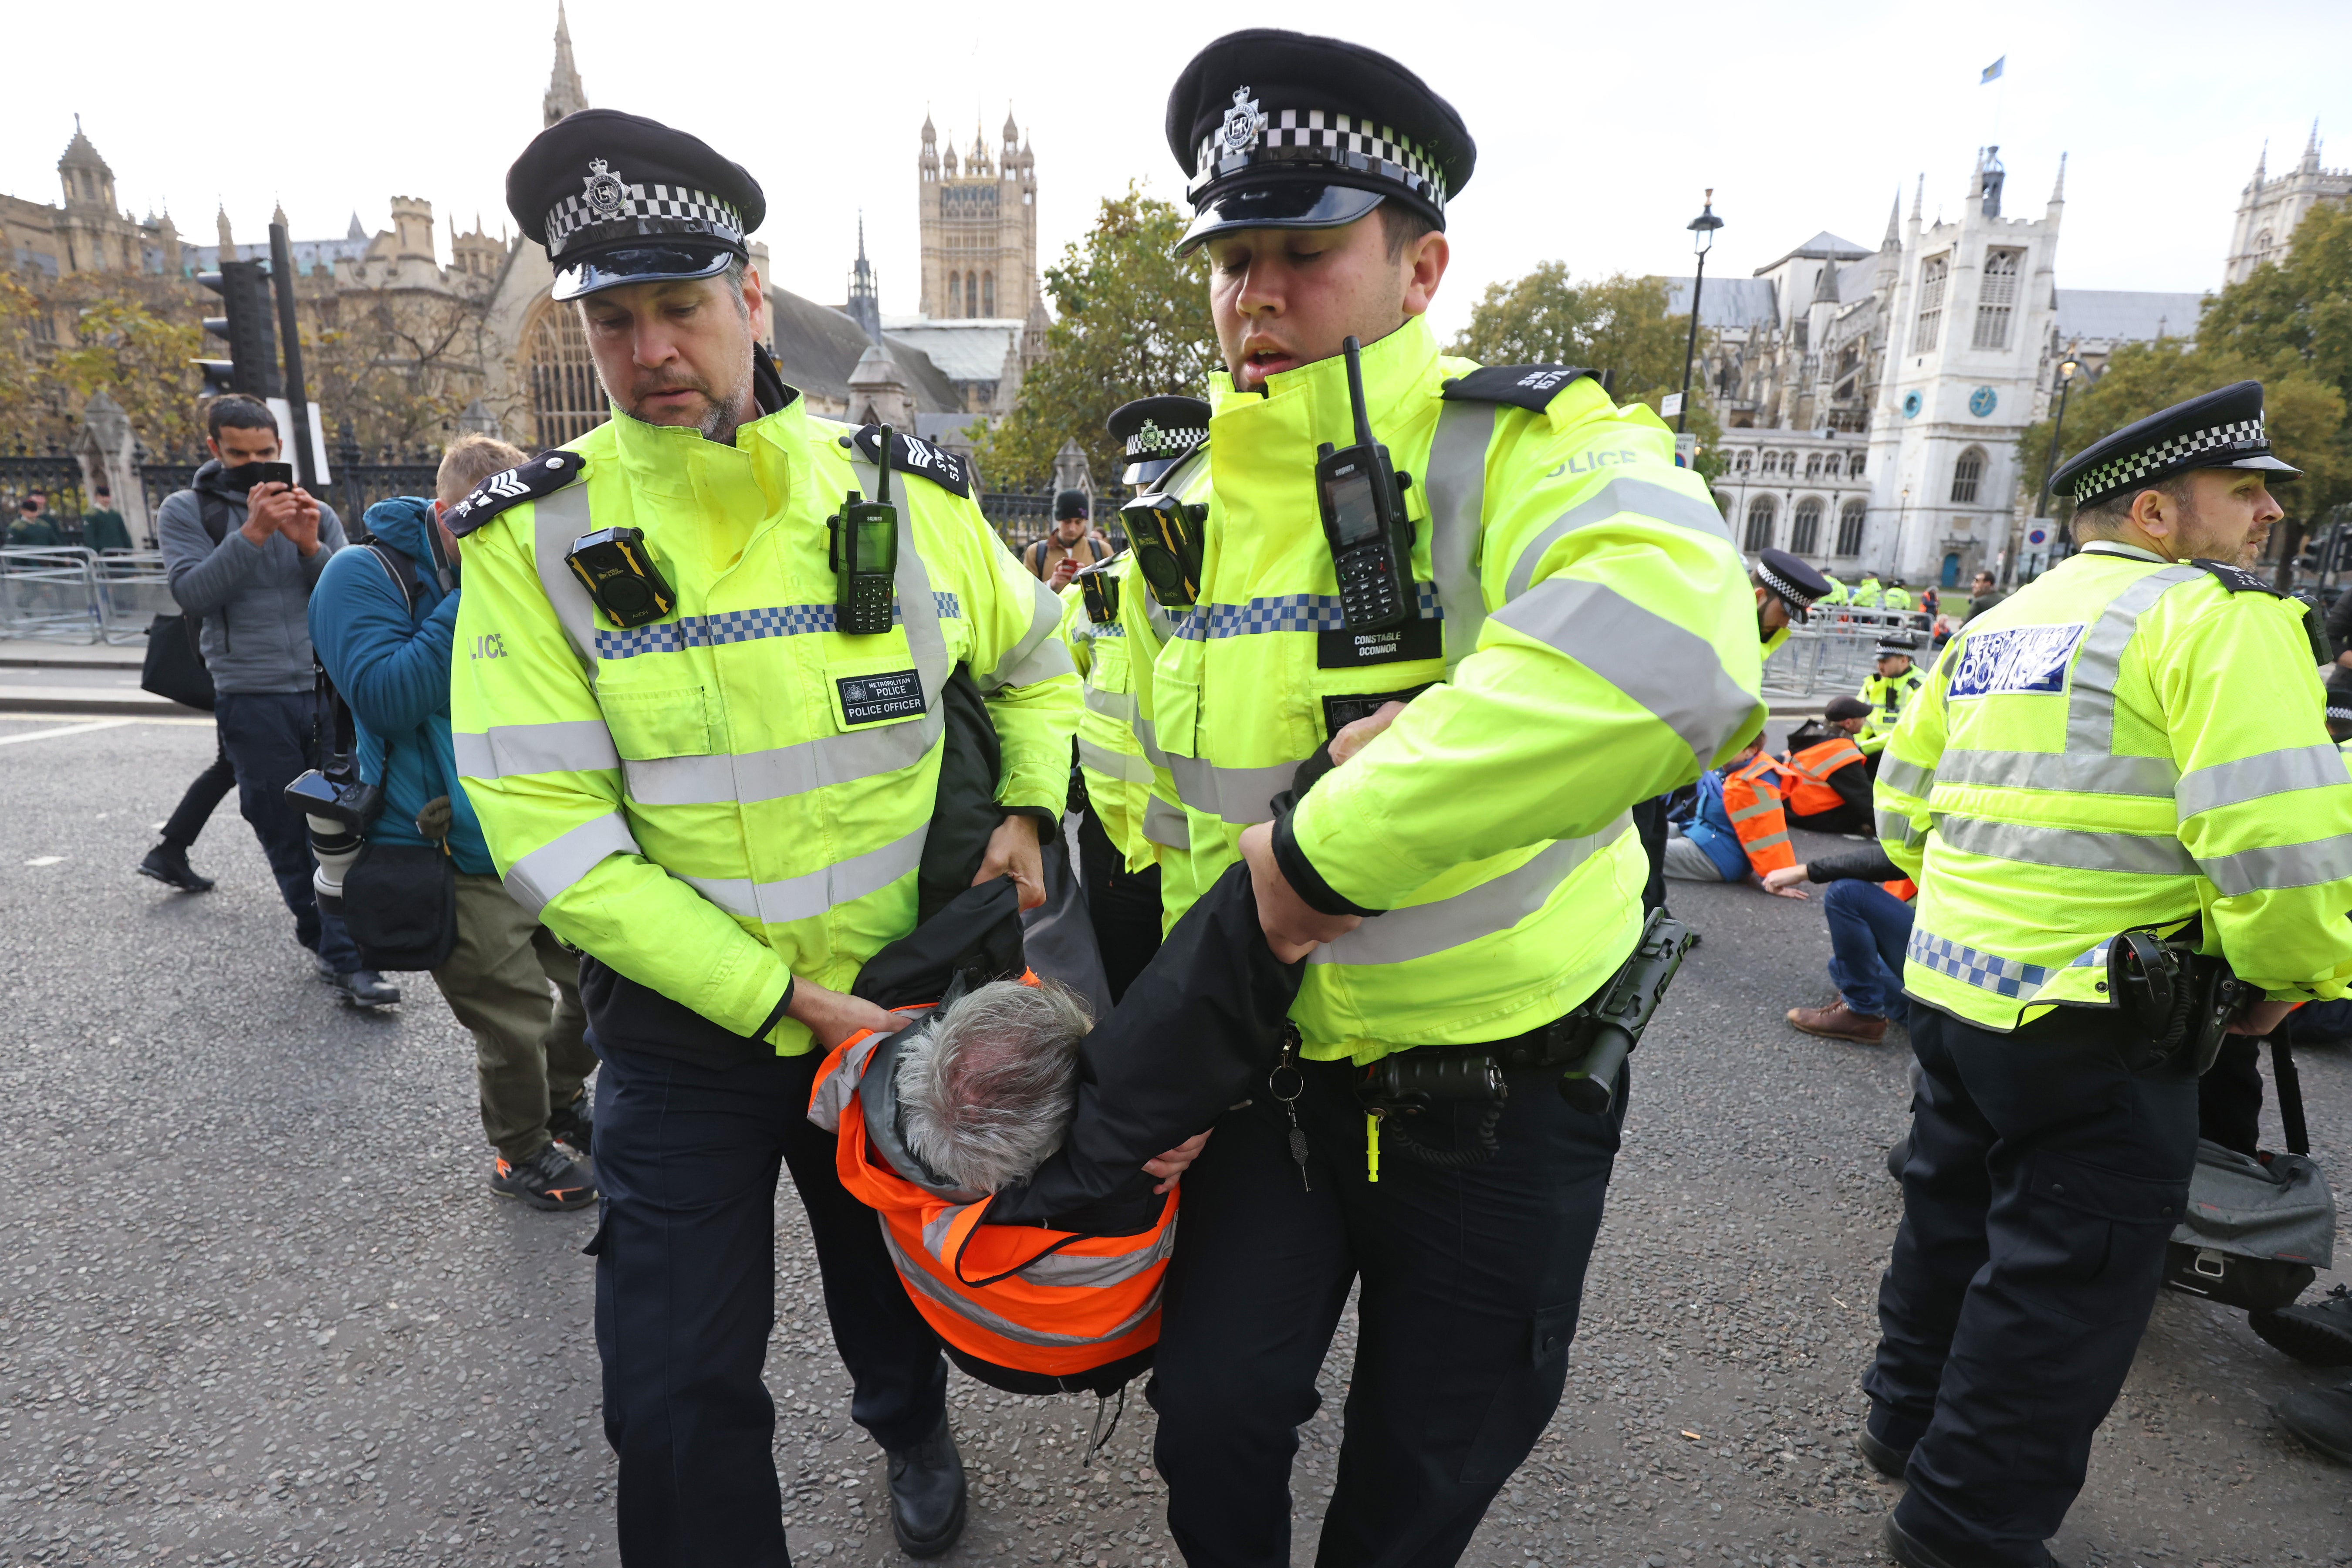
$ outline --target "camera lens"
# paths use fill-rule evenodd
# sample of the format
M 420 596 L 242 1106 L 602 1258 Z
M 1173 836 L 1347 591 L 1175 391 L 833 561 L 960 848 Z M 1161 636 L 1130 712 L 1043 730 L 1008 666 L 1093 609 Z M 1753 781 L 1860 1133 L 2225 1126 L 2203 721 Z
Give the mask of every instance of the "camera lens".
M 607 610 L 617 616 L 634 615 L 646 608 L 653 602 L 649 586 L 638 578 L 617 574 L 606 579 L 602 585 Z

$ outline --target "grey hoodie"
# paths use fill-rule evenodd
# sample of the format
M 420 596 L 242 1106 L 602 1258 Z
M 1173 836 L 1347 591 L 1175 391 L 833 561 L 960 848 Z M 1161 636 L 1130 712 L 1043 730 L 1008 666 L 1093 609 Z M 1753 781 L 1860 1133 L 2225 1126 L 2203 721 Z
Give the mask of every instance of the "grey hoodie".
M 307 621 L 309 595 L 331 554 L 347 542 L 335 512 L 320 502 L 320 549 L 306 560 L 289 539 L 277 533 L 257 547 L 241 532 L 247 515 L 244 491 L 231 491 L 220 484 L 221 465 L 215 459 L 197 469 L 193 489 L 175 492 L 163 500 L 156 521 L 172 595 L 183 610 L 202 616 L 201 648 L 218 692 L 236 694 L 307 692 L 313 689 L 312 651 Z M 203 526 L 204 498 L 226 510 L 227 530 L 217 547 Z

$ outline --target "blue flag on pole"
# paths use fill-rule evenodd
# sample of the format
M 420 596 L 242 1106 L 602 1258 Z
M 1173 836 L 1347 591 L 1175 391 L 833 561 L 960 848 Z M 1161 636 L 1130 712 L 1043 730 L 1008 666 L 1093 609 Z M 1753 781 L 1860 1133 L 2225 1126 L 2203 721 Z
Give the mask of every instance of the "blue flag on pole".
M 1980 85 L 1990 82 L 2002 76 L 2005 58 L 2004 55 L 1984 68 L 1980 76 Z

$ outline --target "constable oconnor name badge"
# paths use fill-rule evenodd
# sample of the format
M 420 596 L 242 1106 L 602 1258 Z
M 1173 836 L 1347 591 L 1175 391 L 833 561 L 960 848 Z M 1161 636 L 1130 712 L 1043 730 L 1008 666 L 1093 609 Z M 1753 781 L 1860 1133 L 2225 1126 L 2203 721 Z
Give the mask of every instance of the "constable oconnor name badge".
M 864 674 L 836 679 L 844 725 L 854 726 L 922 716 L 927 711 L 919 672 L 911 668 L 903 671 Z

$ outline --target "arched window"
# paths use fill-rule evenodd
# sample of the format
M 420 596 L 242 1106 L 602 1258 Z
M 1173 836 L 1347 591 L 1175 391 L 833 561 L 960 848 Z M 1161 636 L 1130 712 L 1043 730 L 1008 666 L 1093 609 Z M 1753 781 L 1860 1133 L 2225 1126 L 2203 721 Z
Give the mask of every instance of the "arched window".
M 1835 552 L 1836 556 L 1843 558 L 1858 555 L 1861 550 L 1866 512 L 1866 503 L 1859 499 L 1847 500 L 1841 510 Z
M 1865 453 L 1856 452 L 1849 456 L 1847 466 L 1848 478 L 1857 478 L 1864 476 L 1866 461 Z
M 1760 454 L 1759 464 L 1759 472 L 1768 475 L 1776 471 L 1777 464 L 1777 454 L 1767 449 Z
M 993 272 L 983 273 L 982 285 L 983 304 L 981 315 L 992 318 L 996 315 L 996 302 Z
M 1979 303 L 1972 346 L 1980 349 L 2002 349 L 2007 348 L 2010 321 L 2016 302 L 2021 250 L 1997 248 L 1988 252 L 1979 289 Z
M 1801 556 L 1811 555 L 1817 552 L 1819 542 L 1820 529 L 1824 504 L 1819 497 L 1807 497 L 1798 502 L 1793 516 L 1790 551 Z
M 1780 454 L 1780 472 L 1786 476 L 1794 477 L 1797 472 L 1797 457 L 1795 452 L 1791 451 Z
M 1733 471 L 1743 474 L 1750 472 L 1752 468 L 1753 455 L 1752 450 L 1742 449 L 1735 454 L 1733 461 Z
M 1956 504 L 1972 504 L 1977 502 L 1987 456 L 1982 448 L 1971 447 L 1963 452 L 1956 462 L 1950 495 L 1951 501 Z
M 1807 455 L 1804 469 L 1805 478 L 1819 478 L 1822 468 L 1822 454 L 1816 452 Z
M 1776 510 L 1775 503 L 1771 496 L 1757 496 L 1751 502 L 1748 512 L 1743 548 L 1752 552 L 1771 547 Z
M 541 450 L 575 439 L 609 418 L 608 402 L 598 380 L 576 305 L 541 300 L 538 313 L 524 335 L 523 362 L 537 448 Z
M 962 300 L 963 296 L 961 274 L 951 271 L 949 277 L 949 316 L 953 317 L 962 316 L 963 312 Z

